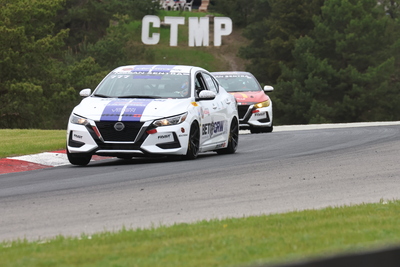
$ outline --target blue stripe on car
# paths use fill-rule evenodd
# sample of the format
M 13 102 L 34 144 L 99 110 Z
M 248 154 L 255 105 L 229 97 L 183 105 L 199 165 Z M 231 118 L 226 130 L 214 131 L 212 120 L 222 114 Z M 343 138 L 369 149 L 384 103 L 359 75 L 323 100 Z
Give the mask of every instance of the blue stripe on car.
M 126 108 L 123 114 L 122 113 L 122 117 L 121 121 L 140 121 L 142 115 L 145 109 L 149 103 L 153 101 L 152 99 L 135 99 L 126 106 Z
M 152 99 L 122 99 L 118 100 L 114 100 L 108 103 L 104 109 L 101 116 L 100 121 L 140 121 L 142 115 L 146 107 L 149 103 L 153 101 Z

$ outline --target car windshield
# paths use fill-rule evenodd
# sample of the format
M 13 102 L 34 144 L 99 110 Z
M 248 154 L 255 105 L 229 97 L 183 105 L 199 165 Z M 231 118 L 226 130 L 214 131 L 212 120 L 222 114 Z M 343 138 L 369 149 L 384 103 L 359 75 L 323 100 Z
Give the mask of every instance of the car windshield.
M 190 96 L 189 83 L 189 74 L 183 73 L 125 73 L 112 73 L 106 77 L 94 92 L 94 96 L 102 97 L 121 98 L 185 98 Z
M 259 84 L 255 79 L 253 76 L 245 74 L 228 74 L 224 75 L 218 74 L 213 75 L 216 77 L 220 84 L 226 91 L 231 92 L 237 92 L 256 91 L 260 91 L 262 90 Z

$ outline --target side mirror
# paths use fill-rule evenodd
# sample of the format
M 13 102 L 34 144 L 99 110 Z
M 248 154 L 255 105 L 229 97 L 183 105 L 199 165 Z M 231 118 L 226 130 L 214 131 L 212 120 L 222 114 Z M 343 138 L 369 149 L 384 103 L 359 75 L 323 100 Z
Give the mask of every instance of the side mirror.
M 271 86 L 267 85 L 265 85 L 263 89 L 265 93 L 266 92 L 271 92 L 275 89 Z
M 199 93 L 199 100 L 211 100 L 215 99 L 216 95 L 216 93 L 212 91 L 206 90 L 204 90 Z
M 79 94 L 80 94 L 81 97 L 86 97 L 90 96 L 91 92 L 91 89 L 88 88 L 86 89 L 81 90 Z

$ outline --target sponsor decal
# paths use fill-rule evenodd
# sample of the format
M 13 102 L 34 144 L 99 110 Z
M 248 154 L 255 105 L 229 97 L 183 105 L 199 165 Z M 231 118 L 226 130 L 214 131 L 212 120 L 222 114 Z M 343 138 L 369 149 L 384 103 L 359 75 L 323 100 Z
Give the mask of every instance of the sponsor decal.
M 170 134 L 162 134 L 157 137 L 158 141 L 162 143 L 174 141 L 174 139 L 172 133 L 168 133 Z
M 158 139 L 166 139 L 171 137 L 171 134 L 165 134 L 167 135 L 162 135 L 158 136 Z
M 153 101 L 152 99 L 120 99 L 109 102 L 103 111 L 100 120 L 103 121 L 139 121 L 145 109 L 149 103 Z
M 138 65 L 133 68 L 131 72 L 135 74 L 134 79 L 161 79 L 163 75 L 170 73 L 175 67 L 176 66 L 170 65 L 166 66 L 152 65 Z
M 259 117 L 265 117 L 266 113 L 264 112 L 260 113 L 260 112 L 256 113 L 253 113 L 254 116 Z
M 202 135 L 209 135 L 210 137 L 216 134 L 218 134 L 224 132 L 225 121 L 219 121 L 215 122 L 202 124 Z
M 217 149 L 222 148 L 224 148 L 226 145 L 225 141 L 224 143 L 218 144 L 217 144 L 215 148 Z
M 204 118 L 204 112 L 202 107 L 200 107 L 199 112 L 199 118 L 200 116 L 203 120 Z
M 84 136 L 80 135 L 74 133 L 73 136 L 75 138 L 82 139 L 83 137 Z

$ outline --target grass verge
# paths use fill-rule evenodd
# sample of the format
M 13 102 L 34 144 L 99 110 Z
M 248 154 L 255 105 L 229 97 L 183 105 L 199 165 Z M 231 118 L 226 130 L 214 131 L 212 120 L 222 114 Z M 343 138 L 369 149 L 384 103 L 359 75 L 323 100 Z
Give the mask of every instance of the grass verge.
M 62 149 L 65 149 L 66 139 L 66 130 L 46 130 L 24 129 L 0 129 L 1 142 L 0 143 L 0 158 L 32 154 L 38 153 L 46 151 L 54 151 Z
M 179 224 L 168 227 L 164 226 L 152 229 L 123 230 L 114 233 L 106 232 L 78 238 L 57 237 L 46 242 L 37 242 L 17 241 L 3 244 L 0 248 L 0 258 L 3 266 L 153 266 L 245 266 L 268 263 L 272 264 L 340 253 L 346 253 L 386 246 L 400 244 L 400 201 L 381 201 L 380 203 L 349 206 L 268 215 L 264 216 L 205 221 L 192 224 Z

